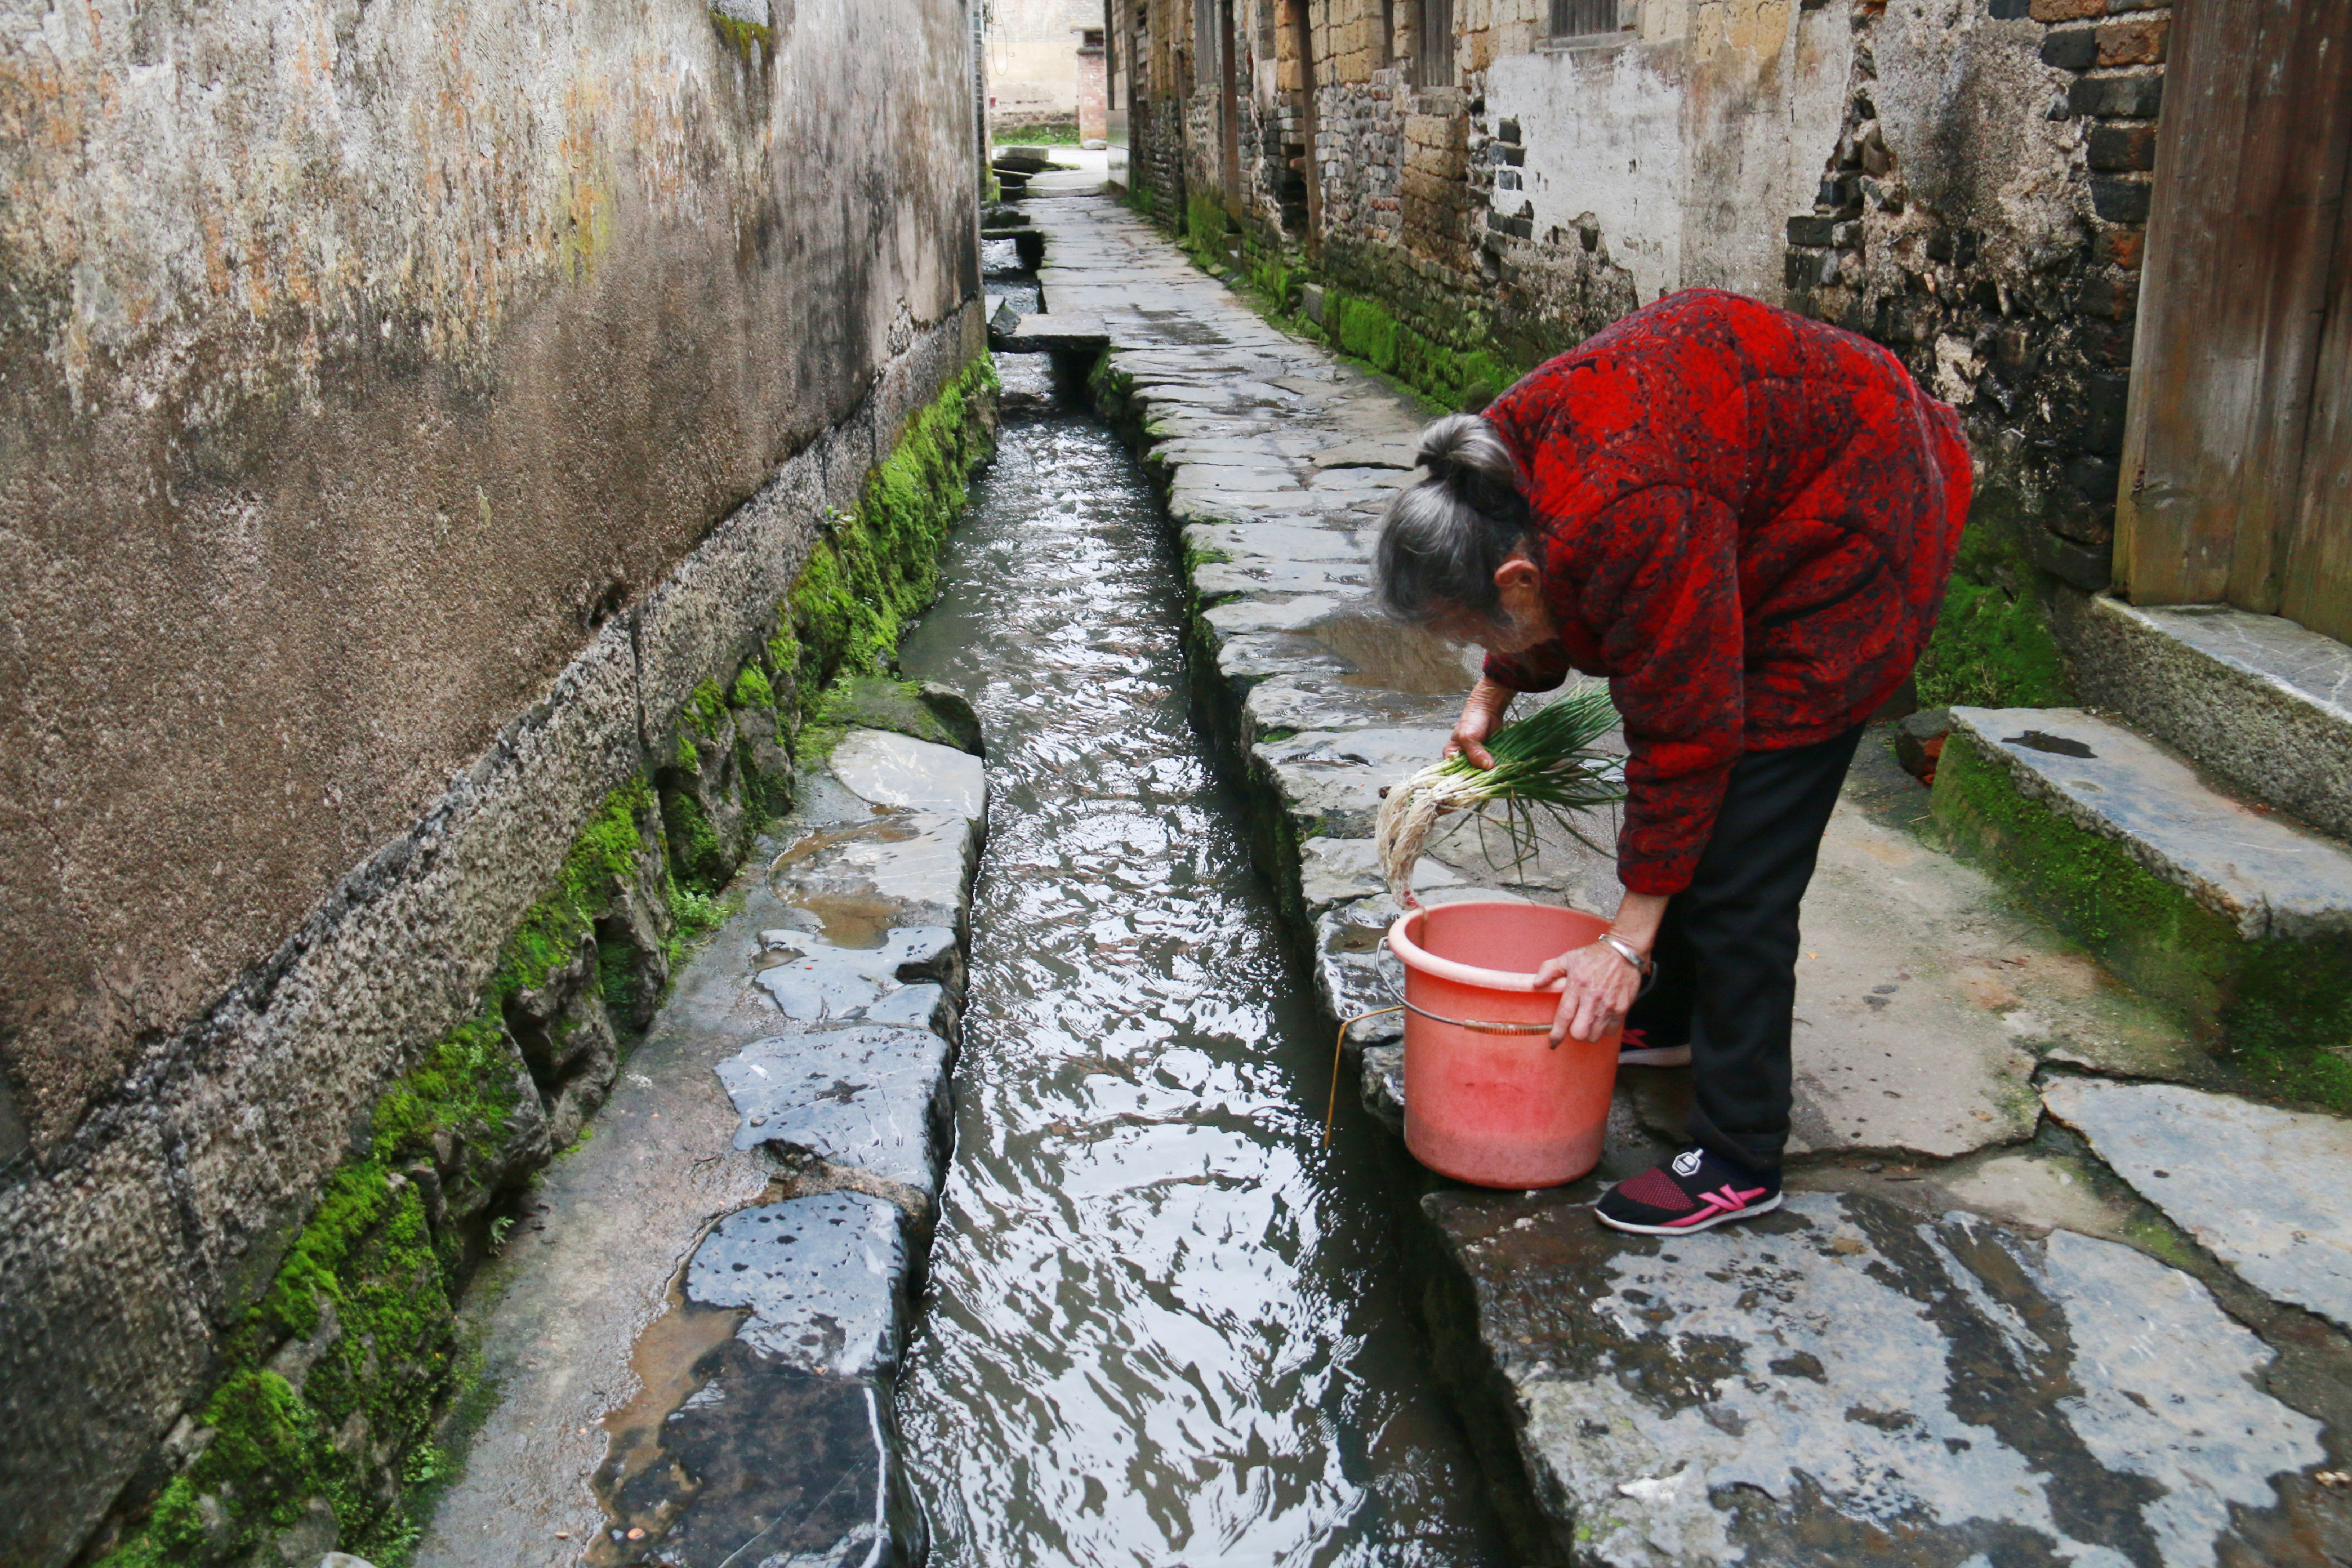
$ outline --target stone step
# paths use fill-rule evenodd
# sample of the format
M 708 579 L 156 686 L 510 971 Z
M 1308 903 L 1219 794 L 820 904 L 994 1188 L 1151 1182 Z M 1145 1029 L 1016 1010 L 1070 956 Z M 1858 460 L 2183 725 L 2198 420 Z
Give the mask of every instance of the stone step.
M 1097 353 L 1108 345 L 1108 338 L 1099 314 L 1084 310 L 1048 312 L 1021 318 L 1008 304 L 1001 307 L 988 327 L 991 348 L 1001 353 Z
M 2352 647 L 2284 619 L 2221 605 L 2137 607 L 2110 597 L 2069 598 L 2059 606 L 2062 630 L 2074 649 L 2077 683 L 2087 701 L 2115 712 L 2262 801 L 2284 808 L 2330 834 L 2352 840 Z
M 2352 850 L 2280 815 L 2219 792 L 2177 755 L 2121 724 L 2075 709 L 1984 709 L 1956 707 L 1936 773 L 1933 810 L 1958 849 L 1985 864 L 2135 989 L 2179 1007 L 2208 1039 L 2225 1037 L 2231 1046 L 2326 1052 L 2352 1040 Z

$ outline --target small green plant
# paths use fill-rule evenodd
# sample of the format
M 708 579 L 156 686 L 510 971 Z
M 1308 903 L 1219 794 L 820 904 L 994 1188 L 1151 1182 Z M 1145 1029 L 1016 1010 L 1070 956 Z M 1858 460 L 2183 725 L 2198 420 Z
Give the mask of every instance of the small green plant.
M 1476 814 L 1483 827 L 1497 816 L 1510 849 L 1509 864 L 1521 866 L 1536 853 L 1538 830 L 1547 819 L 1585 846 L 1601 851 L 1579 820 L 1583 814 L 1612 805 L 1625 798 L 1619 757 L 1599 751 L 1595 744 L 1617 724 L 1618 717 L 1605 687 L 1587 686 L 1496 731 L 1486 742 L 1496 765 L 1486 770 L 1460 754 L 1446 758 L 1388 790 L 1376 826 L 1375 848 L 1386 879 L 1400 902 L 1410 904 L 1411 874 L 1440 814 L 1458 810 Z
M 993 139 L 997 151 L 1014 146 L 1076 146 L 1083 141 L 1076 124 L 1033 124 L 1003 127 L 996 131 Z

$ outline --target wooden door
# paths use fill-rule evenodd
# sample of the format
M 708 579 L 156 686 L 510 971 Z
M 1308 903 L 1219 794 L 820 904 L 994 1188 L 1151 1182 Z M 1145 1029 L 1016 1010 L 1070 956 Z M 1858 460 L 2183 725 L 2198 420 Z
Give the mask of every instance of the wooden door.
M 2352 137 L 2352 0 L 2183 0 L 2175 9 L 2135 354 L 2117 527 L 2116 579 L 2136 604 L 2229 602 L 2258 612 L 2289 614 L 2330 635 L 2352 640 L 2352 408 L 2345 374 L 2352 363 L 2351 237 L 2344 235 L 2346 184 Z

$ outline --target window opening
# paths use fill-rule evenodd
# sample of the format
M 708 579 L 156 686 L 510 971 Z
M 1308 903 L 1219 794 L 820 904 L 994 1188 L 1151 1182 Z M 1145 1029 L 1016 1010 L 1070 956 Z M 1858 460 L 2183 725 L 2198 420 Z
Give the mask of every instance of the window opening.
M 1612 34 L 1622 30 L 1620 0 L 1549 0 L 1549 37 L 1559 38 Z
M 1425 89 L 1454 86 L 1454 0 L 1421 0 L 1419 37 L 1415 66 L 1415 84 Z

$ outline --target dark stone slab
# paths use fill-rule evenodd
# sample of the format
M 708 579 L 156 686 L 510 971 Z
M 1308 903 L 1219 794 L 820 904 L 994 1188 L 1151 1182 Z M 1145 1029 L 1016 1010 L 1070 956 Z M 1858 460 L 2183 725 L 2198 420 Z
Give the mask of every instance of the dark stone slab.
M 948 1142 L 950 1049 L 945 1040 L 929 1030 L 864 1024 L 844 1028 L 770 1037 L 755 1042 L 717 1068 L 740 1118 L 734 1146 L 746 1149 L 766 1143 L 814 1155 L 831 1163 L 865 1170 L 929 1194 L 935 1193 Z
M 798 1369 L 737 1339 L 727 1342 L 707 1364 L 711 1379 L 662 1426 L 658 1459 L 620 1485 L 609 1561 L 677 1568 L 910 1568 L 923 1560 L 927 1543 L 922 1517 L 908 1494 L 897 1456 L 889 1385 L 885 1380 L 821 1376 Z
M 907 1310 L 904 1215 L 894 1203 L 857 1192 L 835 1192 L 741 1210 L 727 1216 L 698 1248 L 688 1268 L 685 1294 L 699 1306 L 749 1310 L 735 1337 L 780 1363 L 801 1370 L 853 1376 L 892 1371 L 897 1363 Z
M 1863 1194 L 1796 1194 L 1779 1214 L 1688 1237 L 1637 1238 L 1601 1230 L 1582 1204 L 1446 1193 L 1423 1200 L 1476 1298 L 1478 1331 L 1519 1414 L 1517 1439 L 1565 1559 L 1580 1565 L 1821 1564 L 2181 1564 L 2264 1560 L 2250 1541 L 2295 1525 L 2274 1516 L 2309 1507 L 2314 1489 L 2295 1476 L 2325 1460 L 2318 1423 L 2274 1399 L 2263 1386 L 2274 1352 L 2221 1311 L 2203 1284 L 2134 1249 L 2059 1230 L 2039 1239 L 1969 1215 L 1923 1217 Z

